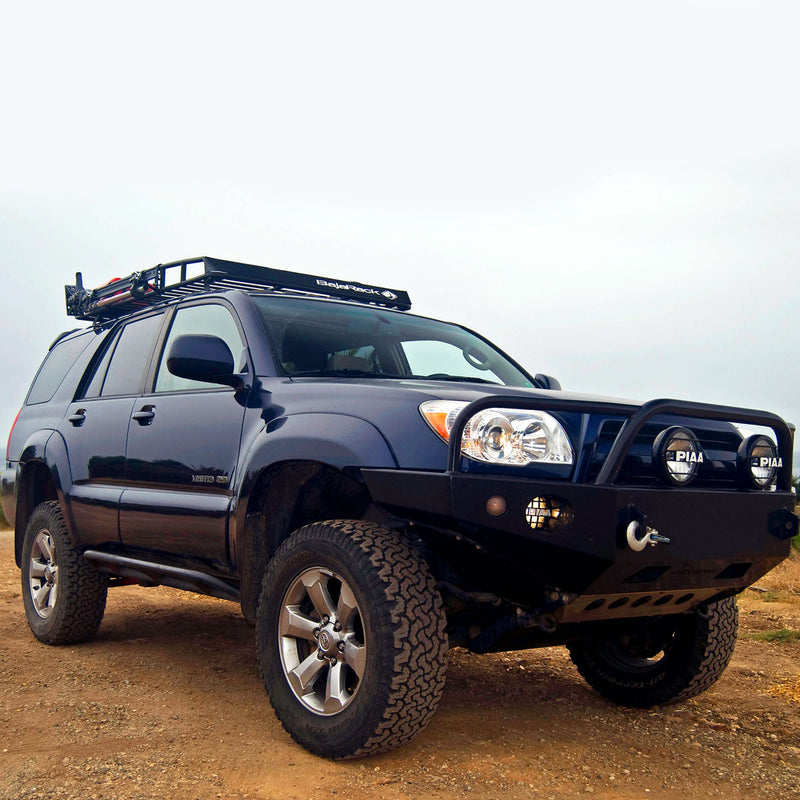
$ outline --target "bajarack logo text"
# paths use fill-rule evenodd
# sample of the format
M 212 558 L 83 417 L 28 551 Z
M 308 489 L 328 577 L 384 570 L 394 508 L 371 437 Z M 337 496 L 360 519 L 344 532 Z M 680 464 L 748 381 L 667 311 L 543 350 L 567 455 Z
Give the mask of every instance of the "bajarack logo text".
M 357 292 L 358 293 L 382 296 L 390 300 L 396 300 L 398 296 L 389 290 L 380 290 L 375 288 L 363 287 L 358 285 L 341 283 L 334 281 L 329 281 L 322 279 L 316 279 L 317 285 L 327 288 Z

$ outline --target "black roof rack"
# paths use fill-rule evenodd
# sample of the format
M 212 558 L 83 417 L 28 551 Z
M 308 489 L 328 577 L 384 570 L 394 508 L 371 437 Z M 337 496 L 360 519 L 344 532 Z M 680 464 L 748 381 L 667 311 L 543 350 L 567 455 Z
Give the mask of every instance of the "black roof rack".
M 97 323 L 116 319 L 148 306 L 198 293 L 234 289 L 249 290 L 284 290 L 340 298 L 405 310 L 412 306 L 406 291 L 388 289 L 355 282 L 331 279 L 299 273 L 205 257 L 198 257 L 162 264 L 112 281 L 91 291 L 83 286 L 81 273 L 76 273 L 76 285 L 65 286 L 67 315 Z

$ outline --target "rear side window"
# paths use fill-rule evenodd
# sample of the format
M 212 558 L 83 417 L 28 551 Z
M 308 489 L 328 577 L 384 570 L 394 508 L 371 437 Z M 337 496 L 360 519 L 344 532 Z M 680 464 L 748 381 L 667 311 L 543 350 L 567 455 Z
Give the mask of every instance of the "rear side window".
M 82 393 L 82 398 L 95 398 L 100 396 L 103 383 L 114 348 L 115 341 L 111 341 L 105 348 L 99 361 L 91 374 L 89 381 Z
M 155 342 L 164 314 L 159 314 L 128 323 L 122 330 L 118 338 L 102 385 L 101 396 L 128 395 L 138 394 L 141 389 L 145 371 L 149 363 Z M 104 358 L 100 366 L 105 362 Z
M 49 402 L 73 365 L 92 339 L 91 335 L 84 334 L 58 342 L 49 352 L 34 380 L 26 400 L 26 405 Z

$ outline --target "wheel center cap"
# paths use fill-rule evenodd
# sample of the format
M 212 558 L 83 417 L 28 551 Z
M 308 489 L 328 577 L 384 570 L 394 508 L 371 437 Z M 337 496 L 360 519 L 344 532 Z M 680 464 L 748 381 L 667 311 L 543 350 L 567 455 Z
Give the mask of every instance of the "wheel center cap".
M 333 638 L 327 630 L 321 630 L 319 636 L 318 641 L 320 650 L 326 653 L 329 652 L 333 645 Z

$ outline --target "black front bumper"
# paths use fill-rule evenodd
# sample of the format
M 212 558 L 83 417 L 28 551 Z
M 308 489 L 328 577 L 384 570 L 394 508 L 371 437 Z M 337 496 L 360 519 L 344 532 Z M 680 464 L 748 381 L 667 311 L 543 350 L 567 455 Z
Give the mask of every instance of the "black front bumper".
M 392 514 L 427 527 L 447 543 L 440 556 L 455 565 L 474 587 L 524 607 L 542 608 L 542 598 L 561 597 L 548 611 L 560 622 L 677 613 L 713 599 L 741 591 L 786 558 L 798 526 L 791 480 L 791 431 L 780 418 L 761 412 L 671 401 L 654 401 L 637 410 L 605 404 L 579 408 L 567 401 L 535 402 L 540 409 L 623 414 L 629 416 L 594 484 L 462 473 L 458 444 L 466 420 L 480 408 L 512 405 L 498 396 L 475 402 L 460 414 L 451 433 L 449 470 L 443 473 L 377 469 L 361 471 L 374 501 Z M 768 425 L 775 430 L 784 460 L 776 491 L 726 491 L 670 487 L 644 488 L 614 485 L 619 469 L 639 430 L 654 416 L 667 413 Z M 554 530 L 533 528 L 525 514 L 534 498 L 545 498 L 571 511 L 571 523 Z M 643 532 L 650 528 L 669 540 L 636 550 L 627 536 L 632 521 Z M 502 498 L 506 512 L 494 517 L 487 505 L 490 498 Z
M 450 536 L 450 553 L 475 587 L 524 606 L 537 607 L 553 590 L 568 596 L 568 603 L 556 613 L 557 620 L 566 621 L 673 613 L 691 608 L 711 598 L 741 591 L 788 556 L 790 547 L 789 537 L 798 531 L 793 492 L 742 493 L 572 485 L 567 483 L 393 470 L 363 470 L 363 474 L 375 502 L 393 514 Z M 533 530 L 526 518 L 526 508 L 535 497 L 547 497 L 570 505 L 574 519 L 565 529 Z M 628 543 L 627 528 L 634 520 L 671 540 L 634 551 Z M 507 510 L 500 518 L 487 512 L 487 500 L 502 496 Z

